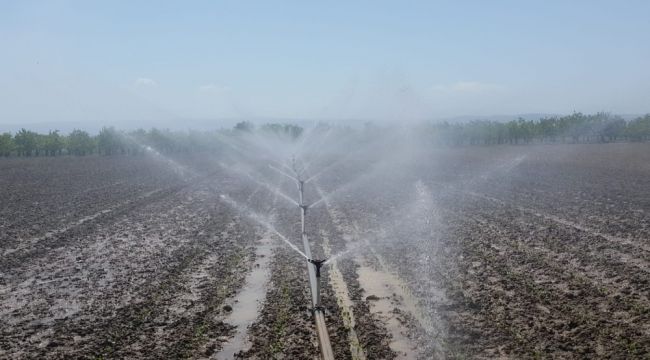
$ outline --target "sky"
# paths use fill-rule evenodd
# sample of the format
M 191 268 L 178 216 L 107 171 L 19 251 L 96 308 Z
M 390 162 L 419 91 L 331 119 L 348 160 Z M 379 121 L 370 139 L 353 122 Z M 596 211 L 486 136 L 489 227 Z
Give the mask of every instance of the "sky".
M 158 122 L 183 126 L 198 120 L 250 119 L 359 120 L 390 120 L 403 122 L 469 116 L 606 111 L 621 114 L 642 114 L 650 111 L 650 1 L 248 1 L 8 1 L 0 1 L 0 125 L 69 122 L 88 124 L 134 124 Z

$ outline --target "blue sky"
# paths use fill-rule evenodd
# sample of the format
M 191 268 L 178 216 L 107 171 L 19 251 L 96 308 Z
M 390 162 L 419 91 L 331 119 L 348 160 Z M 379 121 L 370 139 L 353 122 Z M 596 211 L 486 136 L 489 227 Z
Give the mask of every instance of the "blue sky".
M 386 119 L 405 121 L 472 115 L 587 112 L 644 113 L 650 111 L 650 1 L 355 1 L 337 2 L 285 1 L 51 1 L 2 1 L 0 7 L 0 124 L 67 121 L 105 123 L 132 121 L 188 121 L 198 119 L 294 118 L 299 119 Z

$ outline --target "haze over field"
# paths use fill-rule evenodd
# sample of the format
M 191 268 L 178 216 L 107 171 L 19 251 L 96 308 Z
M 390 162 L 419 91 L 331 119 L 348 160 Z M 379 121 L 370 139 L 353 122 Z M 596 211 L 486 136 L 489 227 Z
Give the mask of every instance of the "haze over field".
M 650 26 L 648 1 L 355 1 L 351 2 L 267 1 L 135 1 L 27 0 L 0 2 L 0 330 L 0 359 L 320 359 L 324 360 L 517 359 L 650 359 Z
M 643 1 L 557 1 L 534 4 L 515 1 L 479 2 L 426 1 L 404 2 L 369 1 L 308 4 L 301 2 L 161 2 L 9 1 L 0 3 L 0 130 L 14 131 L 20 126 L 32 124 L 35 131 L 79 127 L 97 131 L 100 125 L 115 125 L 122 128 L 142 127 L 199 128 L 213 127 L 216 120 L 228 127 L 241 120 L 295 119 L 341 121 L 393 120 L 400 121 L 530 113 L 558 114 L 605 111 L 620 114 L 641 114 L 648 111 L 650 76 L 647 70 L 650 3 Z

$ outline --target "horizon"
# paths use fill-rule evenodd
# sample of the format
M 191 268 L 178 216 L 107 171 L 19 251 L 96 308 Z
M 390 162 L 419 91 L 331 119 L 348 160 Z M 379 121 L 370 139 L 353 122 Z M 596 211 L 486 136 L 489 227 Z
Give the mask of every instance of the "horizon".
M 528 121 L 537 121 L 546 118 L 557 118 L 580 112 L 562 114 L 554 113 L 535 113 L 504 115 L 466 115 L 444 118 L 419 120 L 412 122 L 401 123 L 393 120 L 369 119 L 310 119 L 288 118 L 232 118 L 210 119 L 180 119 L 163 122 L 154 120 L 148 121 L 127 121 L 100 123 L 94 122 L 72 121 L 21 123 L 0 124 L 0 133 L 16 133 L 22 129 L 43 133 L 51 131 L 58 131 L 64 134 L 70 133 L 74 130 L 83 130 L 95 135 L 103 128 L 108 128 L 112 127 L 118 130 L 125 131 L 156 129 L 175 131 L 215 131 L 233 128 L 237 123 L 248 122 L 257 126 L 276 123 L 292 124 L 304 127 L 309 127 L 319 123 L 323 123 L 335 126 L 342 126 L 361 127 L 367 124 L 382 126 L 400 125 L 405 126 L 423 124 L 439 124 L 443 123 L 456 124 L 463 124 L 474 120 L 504 123 L 521 118 Z M 646 116 L 650 113 L 625 114 L 607 113 L 613 116 L 629 121 Z M 607 112 L 596 112 L 588 115 Z

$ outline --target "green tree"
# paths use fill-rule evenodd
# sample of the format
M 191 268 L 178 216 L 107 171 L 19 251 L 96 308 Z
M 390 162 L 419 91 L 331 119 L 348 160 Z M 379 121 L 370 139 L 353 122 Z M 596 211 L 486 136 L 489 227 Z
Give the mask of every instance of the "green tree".
M 94 139 L 85 131 L 74 129 L 69 135 L 67 141 L 67 147 L 68 153 L 73 155 L 82 156 L 93 153 L 96 146 Z
M 261 129 L 263 131 L 269 133 L 279 136 L 288 138 L 294 140 L 298 138 L 303 133 L 303 128 L 299 126 L 291 124 L 268 123 L 263 125 Z
M 15 148 L 15 144 L 11 133 L 4 133 L 0 135 L 0 156 L 3 156 L 8 157 L 13 152 Z
M 58 130 L 51 131 L 46 135 L 41 137 L 42 141 L 42 149 L 46 156 L 51 156 L 60 155 L 64 146 L 64 138 L 60 135 Z
M 626 121 L 619 117 L 614 117 L 604 121 L 602 126 L 600 129 L 599 134 L 601 138 L 601 142 L 609 142 L 616 141 L 619 137 L 623 136 L 626 126 Z
M 97 136 L 97 140 L 98 152 L 105 155 L 113 155 L 118 154 L 122 149 L 121 134 L 112 127 L 103 127 Z
M 255 125 L 250 122 L 246 121 L 243 121 L 238 123 L 234 126 L 234 130 L 238 131 L 251 132 L 253 131 L 255 127 L 253 126 Z
M 636 118 L 632 120 L 628 123 L 624 133 L 627 138 L 632 141 L 643 141 L 650 140 L 650 114 L 646 114 L 645 116 Z
M 29 131 L 23 128 L 15 135 L 14 140 L 16 147 L 17 152 L 19 156 L 31 156 L 36 153 L 38 144 L 38 134 L 32 131 Z

